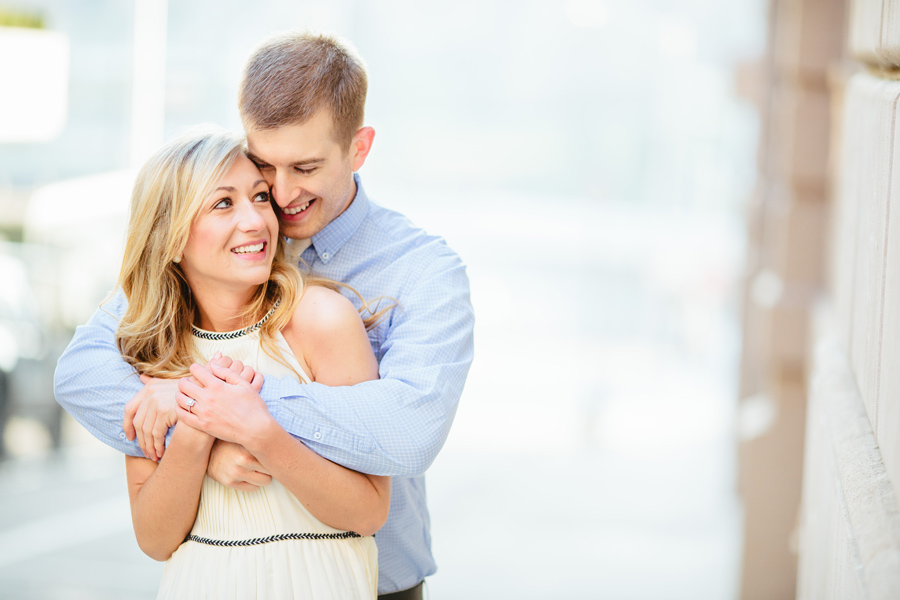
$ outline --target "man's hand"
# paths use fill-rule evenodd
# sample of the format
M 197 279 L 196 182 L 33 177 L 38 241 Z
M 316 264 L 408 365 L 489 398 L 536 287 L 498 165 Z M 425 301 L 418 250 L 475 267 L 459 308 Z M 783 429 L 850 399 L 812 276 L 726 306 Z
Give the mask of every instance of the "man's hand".
M 271 483 L 272 477 L 256 459 L 243 446 L 218 439 L 214 442 L 208 465 L 207 475 L 221 484 L 238 490 L 252 492 Z
M 123 426 L 127 439 L 132 441 L 136 437 L 145 457 L 157 461 L 162 457 L 165 447 L 165 437 L 169 428 L 177 422 L 177 408 L 176 397 L 178 393 L 178 381 L 154 378 L 141 374 L 140 378 L 144 386 L 125 406 Z
M 157 461 L 161 458 L 165 450 L 165 438 L 170 427 L 174 426 L 178 419 L 178 407 L 176 399 L 179 392 L 177 380 L 158 379 L 141 375 L 141 380 L 145 387 L 126 404 L 123 425 L 127 439 L 132 440 L 136 437 L 145 457 Z M 258 393 L 263 383 L 263 376 L 250 367 L 217 353 L 206 366 L 215 365 L 229 371 L 249 384 Z

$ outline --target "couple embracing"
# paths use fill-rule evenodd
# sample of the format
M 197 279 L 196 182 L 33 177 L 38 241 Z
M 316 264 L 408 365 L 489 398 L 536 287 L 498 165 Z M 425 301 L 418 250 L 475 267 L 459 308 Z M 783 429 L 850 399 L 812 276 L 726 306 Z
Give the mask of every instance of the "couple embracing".
M 444 242 L 367 199 L 358 174 L 373 144 L 374 130 L 363 125 L 367 78 L 361 59 L 345 44 L 328 36 L 289 34 L 268 39 L 248 60 L 238 98 L 247 140 L 217 129 L 196 130 L 164 146 L 139 172 L 132 197 L 126 248 L 116 294 L 79 329 L 59 363 L 55 379 L 58 402 L 96 437 L 124 453 L 135 536 L 147 555 L 165 562 L 159 598 L 421 598 L 424 579 L 435 572 L 423 475 L 446 439 L 473 355 L 473 316 L 464 264 Z

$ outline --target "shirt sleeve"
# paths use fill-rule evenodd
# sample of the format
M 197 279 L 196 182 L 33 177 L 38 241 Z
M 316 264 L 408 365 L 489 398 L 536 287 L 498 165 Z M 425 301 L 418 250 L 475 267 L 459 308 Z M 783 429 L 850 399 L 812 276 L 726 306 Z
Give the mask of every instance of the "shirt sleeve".
M 379 369 L 381 379 L 348 387 L 330 387 L 315 383 L 303 385 L 288 377 L 265 383 L 262 395 L 274 417 L 287 431 L 300 438 L 317 453 L 348 468 L 376 475 L 415 477 L 425 472 L 441 449 L 449 432 L 473 357 L 474 318 L 465 266 L 456 254 L 448 250 L 407 279 L 406 290 L 393 310 L 388 331 L 381 347 L 383 354 Z
M 118 291 L 114 297 L 99 307 L 87 324 L 77 328 L 72 340 L 58 362 L 54 379 L 55 395 L 59 404 L 95 437 L 117 450 L 133 456 L 143 456 L 137 441 L 127 441 L 122 425 L 125 405 L 143 386 L 133 368 L 123 360 L 115 341 L 115 334 L 120 316 L 124 313 L 126 300 L 122 292 Z

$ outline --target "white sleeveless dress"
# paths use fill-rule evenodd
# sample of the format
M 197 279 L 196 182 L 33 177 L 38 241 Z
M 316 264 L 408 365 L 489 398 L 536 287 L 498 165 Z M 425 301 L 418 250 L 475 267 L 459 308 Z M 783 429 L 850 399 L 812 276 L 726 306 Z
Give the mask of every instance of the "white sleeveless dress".
M 202 486 L 198 513 L 189 538 L 173 554 L 164 566 L 158 599 L 290 599 L 343 600 L 375 598 L 377 593 L 377 550 L 373 536 L 362 537 L 327 526 L 314 517 L 286 488 L 276 481 L 254 492 L 236 491 L 205 476 Z M 249 365 L 270 377 L 297 376 L 261 349 L 257 326 L 228 334 L 194 331 L 194 342 L 198 357 L 208 359 L 218 352 Z M 280 333 L 278 339 L 285 358 L 298 373 L 304 373 Z

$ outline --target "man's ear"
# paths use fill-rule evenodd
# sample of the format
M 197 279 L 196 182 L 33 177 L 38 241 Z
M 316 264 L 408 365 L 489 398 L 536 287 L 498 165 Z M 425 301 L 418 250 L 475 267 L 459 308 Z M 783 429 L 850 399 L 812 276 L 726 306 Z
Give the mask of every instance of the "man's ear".
M 356 133 L 351 143 L 350 151 L 352 162 L 352 171 L 357 171 L 362 167 L 371 149 L 375 134 L 374 128 L 367 126 L 359 129 Z

